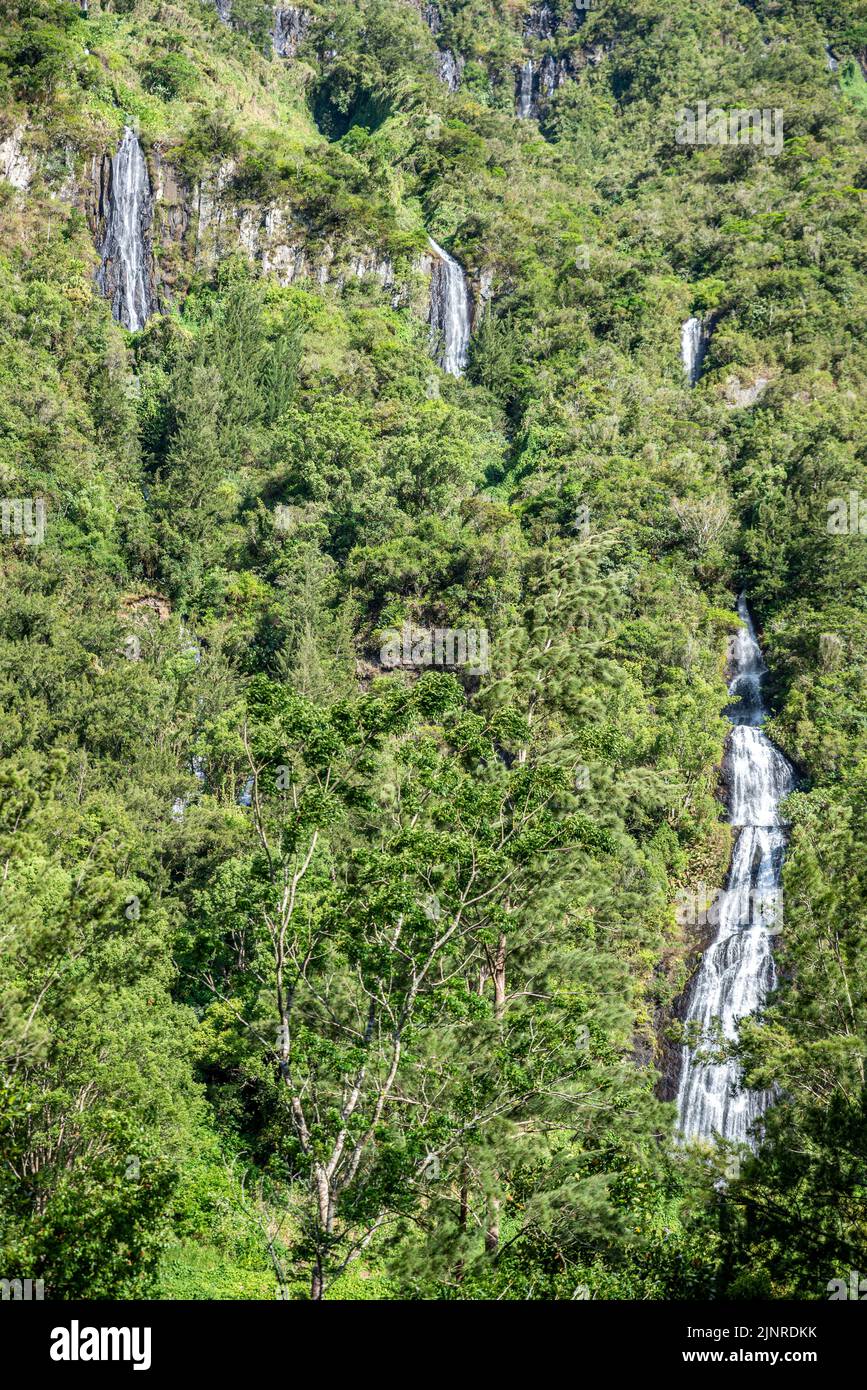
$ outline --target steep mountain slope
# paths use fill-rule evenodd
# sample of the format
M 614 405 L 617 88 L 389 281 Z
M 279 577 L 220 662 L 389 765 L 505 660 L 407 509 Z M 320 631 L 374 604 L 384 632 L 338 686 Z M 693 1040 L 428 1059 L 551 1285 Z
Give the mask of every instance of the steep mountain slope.
M 863 1242 L 865 887 L 858 829 L 864 797 L 865 567 L 860 508 L 867 486 L 858 412 L 864 393 L 865 16 L 861 4 L 614 3 L 358 0 L 273 9 L 247 0 L 90 3 L 4 3 L 0 64 L 0 500 L 5 499 L 0 554 L 0 845 L 5 941 L 0 987 L 3 1266 L 45 1279 L 52 1296 L 291 1297 L 684 1297 L 722 1293 L 817 1297 Z M 718 805 L 727 652 L 740 587 L 751 595 L 770 669 L 771 733 L 799 770 L 777 955 L 781 987 L 742 1038 L 751 1083 L 780 1088 L 760 1154 L 686 1156 L 672 1139 L 678 1000 L 708 931 L 675 903 L 723 880 L 732 838 Z M 691 143 L 699 106 L 756 113 L 751 142 Z

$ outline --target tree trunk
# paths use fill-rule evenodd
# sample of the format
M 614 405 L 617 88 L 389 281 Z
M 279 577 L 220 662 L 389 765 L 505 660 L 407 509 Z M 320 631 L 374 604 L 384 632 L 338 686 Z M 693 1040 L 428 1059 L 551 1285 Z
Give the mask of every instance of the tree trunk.
M 494 1000 L 495 1016 L 498 1020 L 502 1019 L 505 1007 L 506 995 L 506 934 L 500 933 L 496 953 L 494 959 L 492 975 L 494 986 Z
M 495 1018 L 500 1022 L 504 1016 L 506 997 L 506 935 L 501 932 L 498 940 L 492 974 L 494 986 L 494 1004 Z M 488 1205 L 488 1221 L 485 1236 L 485 1248 L 488 1253 L 495 1253 L 499 1243 L 499 1213 L 500 1203 L 498 1198 L 490 1197 Z
M 499 1220 L 500 1202 L 498 1198 L 490 1197 L 488 1205 L 488 1223 L 485 1238 L 485 1249 L 491 1255 L 496 1252 L 499 1244 Z
M 468 1164 L 464 1158 L 461 1173 L 461 1183 L 459 1201 L 459 1229 L 462 1236 L 466 1234 L 468 1225 L 469 1207 L 469 1179 Z M 455 1266 L 454 1277 L 457 1284 L 462 1281 L 464 1273 L 464 1261 L 460 1257 Z

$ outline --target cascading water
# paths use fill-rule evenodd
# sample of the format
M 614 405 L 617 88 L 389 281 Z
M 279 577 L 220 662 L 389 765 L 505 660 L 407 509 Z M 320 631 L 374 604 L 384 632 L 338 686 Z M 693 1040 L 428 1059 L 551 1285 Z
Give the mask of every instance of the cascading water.
M 705 326 L 698 317 L 690 317 L 681 327 L 681 358 L 690 385 L 694 385 L 698 379 L 706 350 L 709 335 Z
M 516 95 L 516 114 L 519 119 L 531 119 L 536 113 L 536 103 L 534 99 L 536 83 L 536 69 L 532 60 L 527 59 L 518 70 L 518 77 Z
M 562 86 L 567 79 L 571 72 L 570 61 L 568 57 L 555 58 L 549 54 L 543 58 L 540 68 L 539 77 L 539 104 L 548 105 L 555 91 Z
M 435 35 L 442 31 L 442 17 L 436 3 L 425 3 L 422 7 L 422 16 L 431 33 Z
M 780 884 L 786 832 L 779 816 L 779 803 L 794 787 L 793 767 L 761 730 L 766 716 L 761 685 L 767 672 L 743 594 L 738 600 L 738 613 L 744 624 L 733 642 L 729 691 L 734 700 L 728 711 L 733 727 L 728 737 L 725 763 L 729 776 L 729 823 L 738 828 L 726 889 L 719 897 L 717 936 L 705 952 L 689 992 L 685 1021 L 699 1026 L 704 1038 L 716 1019 L 724 1039 L 735 1040 L 738 1021 L 760 1008 L 776 980 L 771 940 L 781 924 Z M 740 1070 L 733 1058 L 722 1062 L 696 1061 L 691 1047 L 681 1048 L 681 1070 L 677 1101 L 680 1130 L 686 1138 L 712 1139 L 716 1135 L 734 1142 L 751 1142 L 750 1128 L 772 1101 L 772 1092 L 750 1091 L 740 1085 Z
M 442 370 L 460 377 L 467 363 L 471 324 L 471 299 L 465 276 L 461 265 L 429 237 L 428 242 L 435 256 L 431 279 L 431 298 L 430 317 L 432 345 Z
M 138 138 L 130 127 L 126 127 L 121 143 L 112 161 L 111 183 L 101 266 L 96 280 L 102 293 L 111 299 L 113 317 L 133 332 L 143 328 L 153 309 L 150 269 L 151 255 L 149 237 L 153 208 L 153 201 L 147 167 Z
M 456 92 L 460 87 L 465 60 L 448 49 L 440 49 L 437 54 L 437 75 L 440 81 L 452 92 Z

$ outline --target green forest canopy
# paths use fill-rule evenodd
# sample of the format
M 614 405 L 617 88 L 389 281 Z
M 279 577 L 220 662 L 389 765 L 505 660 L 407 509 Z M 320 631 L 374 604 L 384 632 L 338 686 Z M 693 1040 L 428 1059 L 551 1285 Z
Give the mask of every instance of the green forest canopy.
M 867 880 L 860 830 L 867 811 L 867 521 L 836 535 L 825 525 L 835 498 L 867 497 L 864 441 L 867 14 L 860 0 L 677 0 L 548 7 L 560 26 L 546 38 L 522 1 L 441 0 L 436 34 L 411 0 L 312 3 L 296 54 L 274 56 L 268 7 L 234 0 L 228 25 L 205 0 L 93 2 L 87 17 L 66 0 L 6 0 L 0 44 L 0 497 L 43 499 L 45 537 L 0 536 L 0 1049 L 0 1263 L 7 1276 L 43 1277 L 50 1298 L 528 1298 L 819 1298 L 865 1247 Z M 732 841 L 716 794 L 725 725 L 725 655 L 739 589 L 752 600 L 771 674 L 772 736 L 797 767 L 776 992 L 737 1044 L 750 1083 L 779 1088 L 763 1146 L 721 1187 L 731 1155 L 679 1147 L 664 1078 L 678 1034 L 677 1005 L 701 944 L 674 911 L 684 888 L 722 882 Z M 137 131 L 157 197 L 151 234 L 156 314 L 130 334 L 96 291 L 104 162 L 128 125 Z M 466 375 L 452 378 L 432 362 L 420 264 L 430 234 L 466 267 L 479 306 Z M 784 113 L 783 149 L 677 144 L 678 110 L 701 102 Z M 489 670 L 388 670 L 379 658 L 385 632 L 485 631 Z M 515 65 L 550 55 L 568 67 L 536 119 L 515 118 Z M 681 323 L 693 313 L 713 325 L 700 383 L 690 390 L 679 357 Z M 262 257 L 263 225 L 328 273 L 288 275 Z M 446 48 L 464 61 L 456 92 L 435 75 Z

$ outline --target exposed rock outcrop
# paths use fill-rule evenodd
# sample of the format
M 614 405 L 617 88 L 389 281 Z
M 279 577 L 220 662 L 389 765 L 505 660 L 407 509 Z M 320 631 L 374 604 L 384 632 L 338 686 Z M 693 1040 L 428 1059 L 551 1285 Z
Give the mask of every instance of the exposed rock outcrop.
M 551 4 L 545 0 L 540 3 L 534 4 L 525 16 L 523 27 L 523 36 L 544 40 L 553 38 L 558 28 L 558 20 L 556 12 Z
M 312 17 L 310 12 L 298 6 L 274 7 L 273 15 L 272 38 L 274 55 L 281 58 L 294 58 L 308 30 Z
M 571 5 L 561 4 L 559 17 L 554 5 L 548 0 L 540 0 L 540 3 L 533 4 L 525 16 L 522 28 L 523 37 L 543 41 L 554 39 L 558 34 L 562 35 L 575 33 L 587 15 L 588 11 L 594 7 L 596 0 L 575 0 Z
M 556 90 L 575 74 L 574 61 L 570 54 L 555 56 L 549 53 L 544 55 L 540 61 L 528 59 L 516 71 L 516 98 L 515 105 L 516 115 L 522 119 L 538 119 L 544 115 Z
M 436 54 L 436 73 L 439 80 L 453 92 L 459 88 L 465 63 L 465 59 L 443 44 Z M 414 0 L 415 5 L 431 34 L 437 37 L 443 33 L 443 21 L 441 12 L 435 3 L 419 3 L 419 0 Z
M 442 30 L 442 17 L 436 3 L 424 3 L 421 7 L 421 14 L 431 33 L 435 35 L 439 34 Z
M 440 49 L 437 56 L 437 75 L 439 79 L 452 92 L 457 91 L 460 85 L 464 66 L 464 59 L 448 49 Z
M 475 330 L 487 311 L 493 296 L 494 271 L 488 267 L 480 270 L 477 276 L 471 279 L 470 284 L 473 301 L 472 325 Z
M 384 288 L 396 287 L 396 274 L 393 262 L 379 251 L 367 248 L 346 248 L 341 256 L 331 244 L 317 243 L 310 233 L 310 229 L 296 218 L 291 208 L 275 204 L 264 207 L 256 205 L 239 205 L 231 198 L 231 182 L 235 169 L 234 162 L 228 161 L 199 185 L 195 194 L 195 255 L 197 264 L 208 268 L 225 255 L 240 251 L 284 286 L 308 277 L 321 285 L 332 283 L 340 287 L 350 278 L 372 277 Z
M 35 174 L 35 169 L 32 159 L 23 151 L 24 126 L 16 128 L 0 142 L 0 176 L 17 189 L 24 190 L 28 188 Z
M 741 379 L 735 376 L 729 376 L 726 381 L 724 389 L 724 398 L 729 405 L 734 408 L 742 408 L 752 406 L 762 394 L 769 383 L 770 377 L 763 375 L 758 375 L 750 382 L 744 383 Z
M 165 311 L 183 295 L 194 269 L 209 271 L 225 256 L 240 253 L 285 287 L 304 280 L 341 289 L 352 280 L 371 280 L 387 292 L 393 307 L 403 306 L 431 321 L 435 334 L 445 337 L 446 319 L 431 307 L 456 303 L 456 296 L 444 293 L 452 259 L 437 247 L 399 266 L 380 248 L 324 242 L 291 206 L 277 202 L 267 205 L 239 202 L 234 184 L 237 167 L 235 160 L 225 160 L 192 186 L 165 157 L 164 147 L 155 144 L 143 155 L 146 178 L 138 168 L 143 202 L 135 217 L 145 216 L 141 225 L 146 247 L 146 287 L 140 296 L 142 313 L 134 315 L 138 327 L 153 310 Z M 69 201 L 85 210 L 95 245 L 103 250 L 102 291 L 113 298 L 119 286 L 109 263 L 118 259 L 106 255 L 111 222 L 114 169 L 111 153 L 92 155 L 83 178 L 72 179 Z M 493 273 L 491 268 L 466 274 L 459 268 L 466 293 L 462 332 L 451 345 L 448 368 L 458 375 L 465 361 L 468 330 L 480 321 L 493 294 Z
M 154 196 L 146 161 L 137 134 L 127 125 L 115 155 L 102 161 L 99 219 L 105 230 L 101 245 L 101 263 L 97 276 L 98 289 L 110 301 L 114 318 L 133 332 L 143 328 L 155 307 L 153 258 L 151 242 Z
M 552 55 L 547 55 L 543 58 L 540 70 L 540 100 L 548 101 L 556 90 L 575 74 L 570 54 L 556 58 Z
M 193 219 L 193 198 L 191 189 L 175 168 L 166 162 L 160 146 L 154 146 L 151 152 L 151 172 L 154 198 L 153 217 L 155 256 L 154 294 L 161 309 L 165 309 L 172 303 L 177 291 L 185 288 L 191 243 L 190 239 Z

